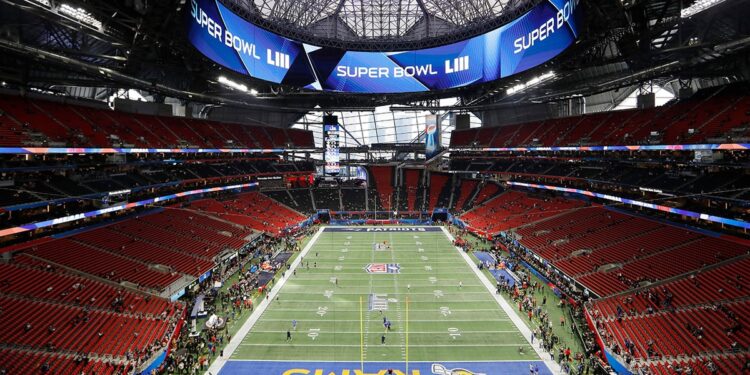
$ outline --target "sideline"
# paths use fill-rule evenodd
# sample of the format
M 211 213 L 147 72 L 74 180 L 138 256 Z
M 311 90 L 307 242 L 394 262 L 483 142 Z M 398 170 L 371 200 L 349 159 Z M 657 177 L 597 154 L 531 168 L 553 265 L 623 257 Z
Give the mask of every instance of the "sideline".
M 458 251 L 469 266 L 484 285 L 495 300 L 505 312 L 516 327 L 521 332 L 525 339 L 538 355 L 548 368 L 554 374 L 561 374 L 561 368 L 559 364 L 549 359 L 551 356 L 537 345 L 531 343 L 530 338 L 531 334 L 531 330 L 526 324 L 522 318 L 518 316 L 515 310 L 501 295 L 496 293 L 496 287 L 481 272 L 473 262 L 466 252 L 455 246 L 453 247 Z M 452 244 L 455 239 L 446 228 L 441 226 L 441 228 Z
M 224 357 L 217 357 L 204 374 L 207 375 L 217 375 L 239 346 L 246 336 L 275 298 L 284 285 L 287 279 L 289 278 L 313 245 L 317 242 L 318 237 L 324 232 L 325 227 L 321 227 L 291 264 L 290 268 L 286 272 L 272 288 L 269 292 L 268 298 L 263 298 L 249 317 L 243 324 L 224 349 Z

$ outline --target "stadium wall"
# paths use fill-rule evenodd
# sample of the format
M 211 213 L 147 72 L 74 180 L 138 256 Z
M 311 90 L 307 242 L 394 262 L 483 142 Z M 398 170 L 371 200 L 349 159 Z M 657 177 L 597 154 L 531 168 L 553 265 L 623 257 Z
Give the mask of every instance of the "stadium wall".
M 140 114 L 160 116 L 175 116 L 175 108 L 169 104 L 150 102 L 146 102 L 116 98 L 114 101 L 114 109 L 117 111 Z
M 542 121 L 550 118 L 555 117 L 556 111 L 555 104 L 531 104 L 525 105 L 517 104 L 495 108 L 480 112 L 476 111 L 475 115 L 481 119 L 483 127 L 490 126 L 495 126 L 515 124 L 536 121 Z
M 262 111 L 239 108 L 223 107 L 210 107 L 206 109 L 206 119 L 215 121 L 246 124 L 255 124 L 269 126 L 273 127 L 288 128 L 302 117 L 308 109 L 300 108 L 299 112 L 264 110 Z

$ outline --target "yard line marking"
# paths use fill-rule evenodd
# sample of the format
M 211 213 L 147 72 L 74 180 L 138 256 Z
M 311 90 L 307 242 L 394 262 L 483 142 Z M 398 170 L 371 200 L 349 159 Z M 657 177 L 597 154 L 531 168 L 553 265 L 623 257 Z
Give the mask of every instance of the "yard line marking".
M 410 304 L 430 304 L 435 303 L 435 297 L 419 301 L 410 300 Z M 451 302 L 472 303 L 483 303 L 488 301 L 482 300 L 460 299 L 462 300 L 454 300 Z M 319 299 L 312 299 L 308 300 L 302 299 L 296 299 L 295 302 L 300 303 L 315 303 L 319 302 Z M 353 302 L 346 300 L 334 300 L 326 303 L 341 304 L 350 304 Z M 445 293 L 440 296 L 443 297 L 451 297 L 456 295 L 450 294 L 445 294 Z M 340 292 L 338 295 L 342 295 Z
M 321 329 L 317 328 L 310 328 L 307 335 L 309 337 L 314 341 L 320 334 L 321 333 Z
M 396 305 L 397 320 L 403 324 L 398 324 L 398 330 L 401 341 L 401 345 L 402 359 L 406 360 L 406 337 L 404 331 L 404 327 L 405 323 L 402 317 L 401 302 L 400 300 Z M 396 290 L 400 289 L 399 288 L 399 274 L 396 274 L 393 278 L 393 282 Z M 393 263 L 397 263 L 396 255 L 396 251 L 391 251 L 391 257 Z M 393 243 L 393 236 L 391 232 L 389 232 L 389 243 Z
M 439 312 L 444 316 L 446 317 L 452 313 L 452 312 L 449 307 L 445 306 L 443 306 L 439 308 Z
M 369 343 L 370 317 L 371 319 L 372 309 L 368 309 L 366 316 L 366 320 L 363 322 L 361 317 L 360 320 L 360 325 L 364 324 L 363 344 L 361 342 L 362 352 L 360 355 L 360 360 L 363 364 L 367 356 L 367 350 Z M 372 295 L 373 293 L 373 278 L 374 274 L 368 272 L 369 290 L 369 294 Z M 370 263 L 375 263 L 375 251 L 373 247 L 370 247 Z M 375 243 L 376 234 L 373 231 L 372 243 Z
M 461 336 L 461 333 L 459 329 L 451 327 L 452 328 L 448 328 L 448 332 L 450 337 L 455 340 L 456 338 Z
M 487 333 L 517 333 L 520 338 L 521 334 L 516 330 L 488 330 L 472 331 L 462 330 L 461 334 L 474 333 L 482 334 Z M 360 334 L 359 330 L 353 331 L 340 331 L 342 330 L 328 331 L 318 329 L 318 333 L 341 334 Z M 443 331 L 411 331 L 410 329 L 410 334 L 414 333 L 421 334 L 436 334 L 443 335 L 446 333 Z M 278 330 L 254 330 L 253 333 L 272 333 L 278 335 L 280 331 Z M 492 344 L 487 344 L 488 346 L 492 346 Z

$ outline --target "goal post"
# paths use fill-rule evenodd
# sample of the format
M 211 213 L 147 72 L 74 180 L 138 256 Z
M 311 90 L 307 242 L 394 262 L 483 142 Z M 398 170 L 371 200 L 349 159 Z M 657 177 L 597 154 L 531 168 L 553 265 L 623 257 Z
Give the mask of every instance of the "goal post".
M 409 362 L 408 358 L 409 352 L 409 296 L 406 296 L 405 301 L 406 308 L 405 309 L 405 374 L 409 374 Z

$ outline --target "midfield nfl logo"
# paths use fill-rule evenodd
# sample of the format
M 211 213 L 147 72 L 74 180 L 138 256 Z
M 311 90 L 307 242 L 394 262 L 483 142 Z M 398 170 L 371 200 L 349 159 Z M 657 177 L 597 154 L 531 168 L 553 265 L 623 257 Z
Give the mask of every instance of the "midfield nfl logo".
M 376 274 L 395 274 L 400 273 L 400 268 L 399 264 L 372 263 L 374 264 L 368 264 L 363 268 L 367 273 Z

